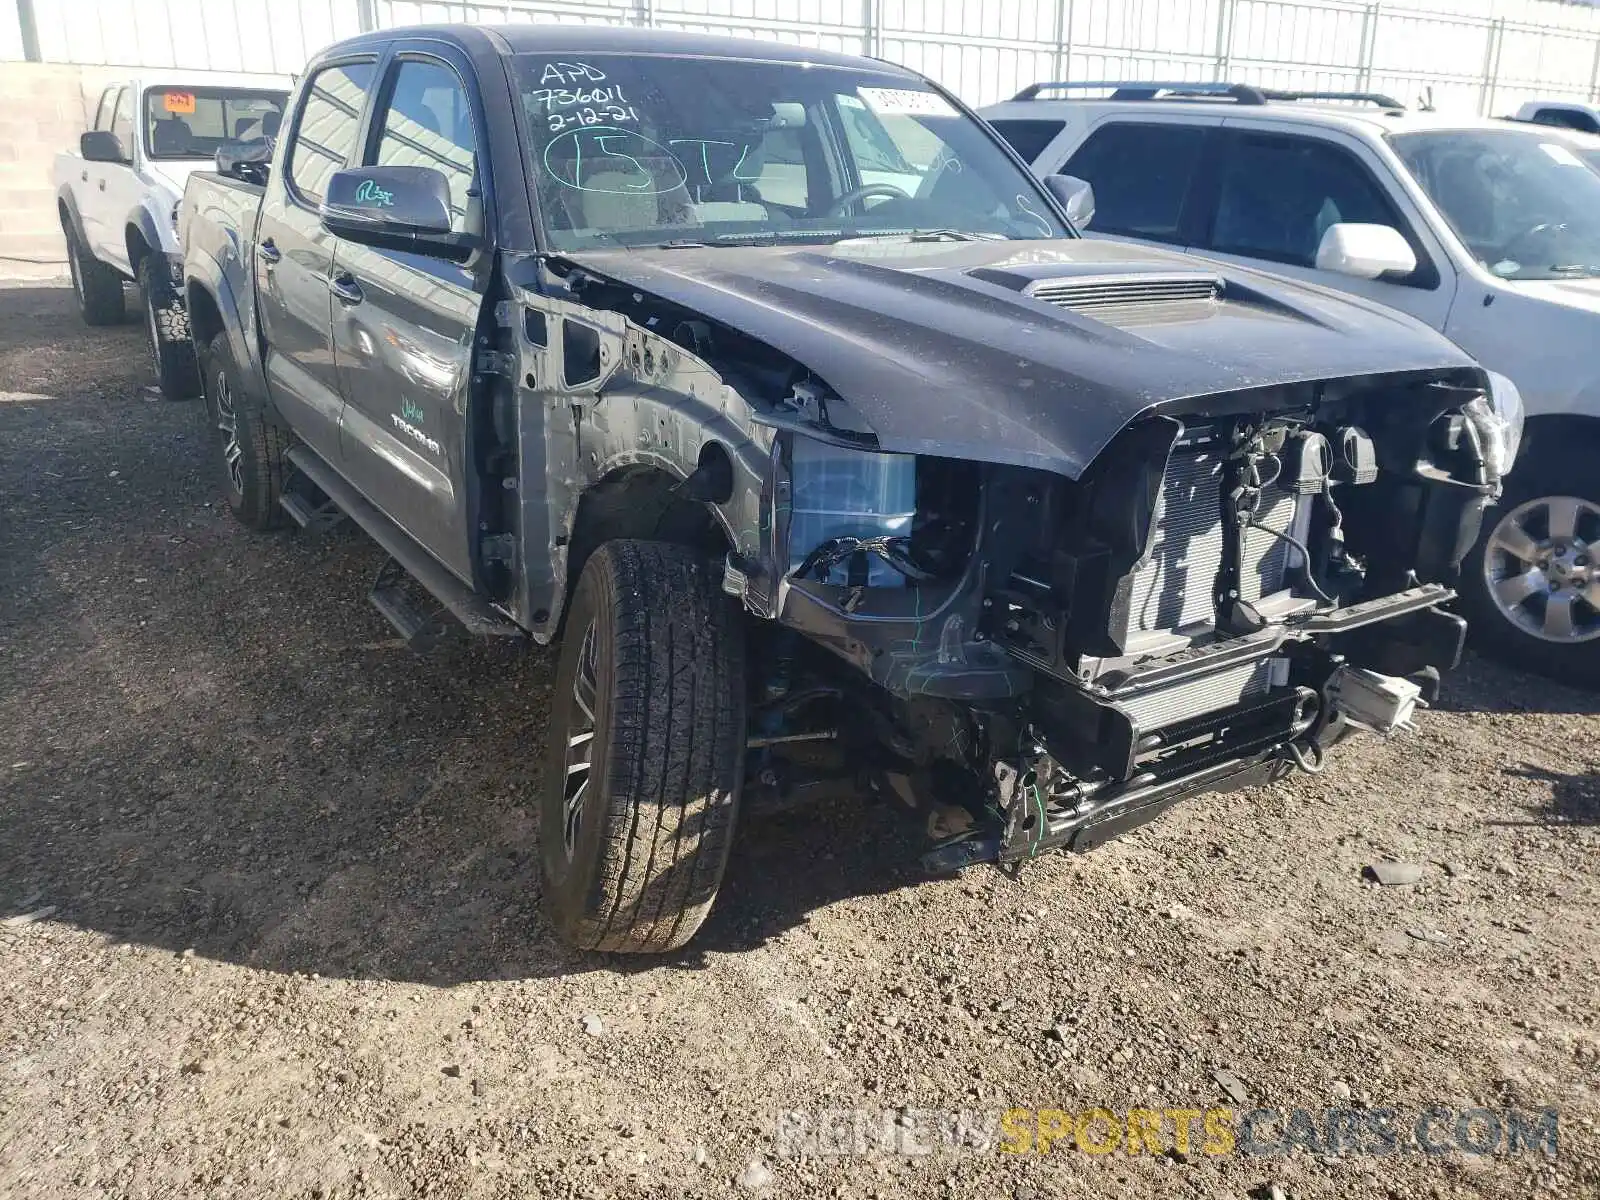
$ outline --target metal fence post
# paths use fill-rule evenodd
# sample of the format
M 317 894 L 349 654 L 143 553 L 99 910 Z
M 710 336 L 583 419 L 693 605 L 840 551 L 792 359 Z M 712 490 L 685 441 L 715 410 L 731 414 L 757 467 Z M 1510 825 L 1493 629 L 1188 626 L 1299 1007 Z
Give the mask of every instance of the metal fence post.
M 1492 108 L 1496 88 L 1499 60 L 1505 24 L 1504 18 L 1494 20 L 1489 27 L 1480 93 L 1479 116 L 1487 116 Z
M 1218 81 L 1226 81 L 1231 69 L 1231 62 L 1233 43 L 1234 20 L 1236 9 L 1236 0 L 1221 0 L 1218 10 L 1218 23 L 1215 53 L 1215 67 L 1214 78 Z
M 1381 14 L 1381 3 L 1373 2 L 1365 8 L 1363 14 L 1360 57 L 1358 73 L 1358 91 L 1365 91 L 1370 88 L 1376 48 L 1377 29 Z
M 376 11 L 376 0 L 357 0 L 357 16 L 360 32 L 370 32 L 378 29 L 378 23 Z
M 17 18 L 25 61 L 38 63 L 42 60 L 34 9 L 33 0 L 16 0 Z
M 1596 35 L 1595 46 L 1588 95 L 1589 102 L 1594 103 L 1600 95 L 1600 35 Z
M 883 58 L 883 37 L 878 28 L 878 0 L 861 0 L 861 53 L 870 58 Z
M 1072 47 L 1072 24 L 1074 0 L 1056 0 L 1054 39 L 1051 78 L 1056 81 L 1070 80 Z

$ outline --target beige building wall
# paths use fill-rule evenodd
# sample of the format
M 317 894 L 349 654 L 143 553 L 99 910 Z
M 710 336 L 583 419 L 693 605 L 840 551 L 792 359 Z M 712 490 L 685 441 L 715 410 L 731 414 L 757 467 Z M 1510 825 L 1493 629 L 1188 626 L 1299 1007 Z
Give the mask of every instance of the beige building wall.
M 52 175 L 55 155 L 75 145 L 80 133 L 89 127 L 94 107 L 105 85 L 122 74 L 113 68 L 8 62 L 0 63 L 0 277 L 52 277 L 66 274 L 65 249 L 61 234 Z

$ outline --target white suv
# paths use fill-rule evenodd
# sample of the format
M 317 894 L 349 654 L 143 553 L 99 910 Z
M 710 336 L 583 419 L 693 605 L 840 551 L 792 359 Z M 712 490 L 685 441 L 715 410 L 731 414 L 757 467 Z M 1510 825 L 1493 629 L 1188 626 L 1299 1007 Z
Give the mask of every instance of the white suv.
M 1352 93 L 1289 93 L 1235 84 L 1036 84 L 984 114 L 1040 175 L 1065 174 L 1089 181 L 1096 193 L 1092 235 L 1149 242 L 1365 296 L 1409 313 L 1449 336 L 1490 370 L 1512 378 L 1524 396 L 1528 420 L 1521 454 L 1500 506 L 1463 570 L 1461 589 L 1477 641 L 1547 673 L 1592 684 L 1600 681 L 1600 169 L 1600 137 L 1537 125 L 1408 111 L 1386 96 Z
M 81 136 L 78 148 L 57 155 L 54 178 L 73 282 L 84 319 L 91 325 L 113 324 L 124 319 L 124 279 L 139 283 L 159 381 L 166 396 L 181 400 L 199 392 L 186 315 L 173 272 L 180 260 L 174 213 L 190 172 L 213 168 L 215 150 L 228 142 L 274 136 L 292 83 L 287 77 L 163 71 L 110 84 L 102 94 L 90 129 Z

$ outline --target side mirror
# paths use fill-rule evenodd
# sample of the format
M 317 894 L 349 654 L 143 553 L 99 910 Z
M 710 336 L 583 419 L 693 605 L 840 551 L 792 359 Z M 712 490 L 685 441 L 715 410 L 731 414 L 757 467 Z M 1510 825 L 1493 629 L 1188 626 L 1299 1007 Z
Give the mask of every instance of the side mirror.
M 1073 226 L 1080 230 L 1089 226 L 1095 211 L 1095 200 L 1092 185 L 1083 179 L 1067 175 L 1053 174 L 1043 178 L 1044 185 L 1063 207 Z
M 459 257 L 474 247 L 477 239 L 452 229 L 449 187 L 444 174 L 432 168 L 417 166 L 373 166 L 340 170 L 331 176 L 319 213 L 323 226 L 338 237 L 368 245 L 447 257 Z
M 108 130 L 91 130 L 80 135 L 80 154 L 86 161 L 106 163 L 123 164 L 132 161 L 117 135 Z
M 253 184 L 264 185 L 267 180 L 274 148 L 272 140 L 267 137 L 247 140 L 229 140 L 219 145 L 214 154 L 216 169 L 219 174 Z
M 1418 263 L 1412 248 L 1399 231 L 1387 225 L 1359 223 L 1336 223 L 1328 228 L 1321 239 L 1314 264 L 1319 269 L 1361 279 L 1377 279 L 1387 274 L 1408 275 L 1416 270 Z

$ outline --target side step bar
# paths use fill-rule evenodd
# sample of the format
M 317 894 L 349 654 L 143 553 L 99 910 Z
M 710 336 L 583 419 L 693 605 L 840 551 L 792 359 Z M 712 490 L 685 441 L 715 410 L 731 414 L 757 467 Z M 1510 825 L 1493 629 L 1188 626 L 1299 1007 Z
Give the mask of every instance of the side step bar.
M 521 638 L 525 632 L 435 560 L 404 531 L 354 489 L 307 447 L 295 446 L 287 456 L 294 466 L 367 534 L 406 572 L 446 608 L 470 632 L 480 636 Z M 373 603 L 409 642 L 427 624 L 409 604 L 404 603 L 397 588 L 380 576 L 379 586 L 374 588 Z
M 310 498 L 290 485 L 282 494 L 279 501 L 280 506 L 300 528 L 312 534 L 325 532 L 345 521 L 346 514 L 331 501 L 325 497 L 319 502 Z M 296 474 L 295 479 L 305 478 Z

